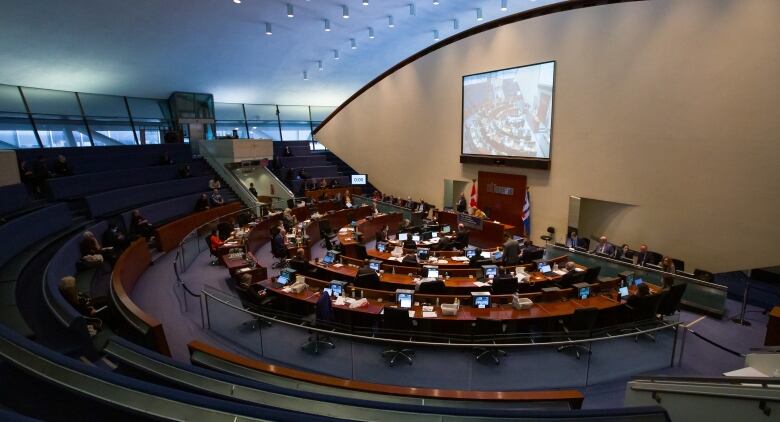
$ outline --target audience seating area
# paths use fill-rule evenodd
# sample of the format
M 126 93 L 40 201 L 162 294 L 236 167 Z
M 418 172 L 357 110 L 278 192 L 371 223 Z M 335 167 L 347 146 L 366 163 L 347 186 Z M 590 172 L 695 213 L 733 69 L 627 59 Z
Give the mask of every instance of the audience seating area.
M 193 160 L 189 144 L 166 144 L 164 145 L 127 146 L 111 146 L 96 148 L 80 148 L 76 147 L 41 149 L 23 149 L 17 150 L 17 156 L 19 161 L 33 162 L 41 156 L 48 161 L 49 167 L 59 155 L 65 156 L 74 175 L 154 166 L 159 164 L 163 154 L 167 152 L 170 159 L 176 164 L 181 164 Z

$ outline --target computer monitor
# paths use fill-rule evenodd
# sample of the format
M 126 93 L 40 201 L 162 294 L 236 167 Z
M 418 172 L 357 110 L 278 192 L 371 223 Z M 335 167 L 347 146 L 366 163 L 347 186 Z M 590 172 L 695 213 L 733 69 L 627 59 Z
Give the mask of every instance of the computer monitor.
M 477 250 L 474 248 L 469 247 L 464 249 L 464 253 L 466 257 L 470 259 L 477 255 Z
M 333 264 L 336 260 L 337 255 L 338 257 L 339 252 L 331 250 L 328 250 L 322 260 L 323 264 Z
M 439 274 L 439 270 L 438 267 L 434 266 L 426 266 L 422 269 L 424 270 L 424 274 L 426 278 L 438 278 Z
M 472 292 L 472 299 L 473 307 L 481 309 L 488 308 L 490 305 L 490 292 Z
M 581 299 L 587 299 L 590 295 L 590 287 L 583 287 L 579 289 L 578 293 L 578 297 Z
M 404 233 L 398 233 L 397 238 L 400 241 L 404 241 L 408 240 L 408 233 L 402 232 Z
M 408 309 L 412 308 L 414 291 L 412 290 L 400 289 L 396 289 L 396 301 L 399 307 L 404 309 Z
M 427 260 L 429 257 L 429 249 L 427 248 L 418 248 L 416 251 L 417 258 L 420 260 Z
M 415 242 L 420 242 L 421 238 L 421 236 L 417 234 L 413 234 L 412 236 L 412 240 Z
M 282 270 L 277 278 L 277 282 L 280 286 L 284 286 L 288 284 L 292 278 L 295 271 L 290 269 L 284 269 L 286 270 Z
M 539 263 L 539 271 L 543 273 L 551 272 L 551 268 L 549 264 L 547 263 Z
M 483 265 L 482 267 L 483 271 L 483 275 L 485 279 L 492 279 L 497 275 L 498 271 L 498 267 L 495 265 Z
M 376 243 L 376 249 L 380 252 L 386 252 L 387 248 L 387 242 L 381 241 Z
M 480 254 L 482 258 L 489 259 L 491 258 L 491 252 L 487 251 L 484 251 Z
M 499 261 L 502 259 L 503 255 L 503 251 L 496 251 L 491 254 L 491 259 L 494 261 Z
M 619 288 L 619 293 L 621 298 L 624 299 L 628 297 L 629 295 L 629 290 L 627 286 L 624 286 Z
M 444 234 L 449 234 L 451 231 L 451 227 L 448 225 L 446 225 L 441 228 L 441 233 Z
M 421 240 L 425 241 L 426 240 L 430 240 L 432 237 L 432 232 L 428 231 L 424 231 L 426 232 L 422 232 L 421 236 Z
M 438 232 L 436 231 L 432 231 L 431 233 L 431 237 L 434 238 L 438 238 Z
M 382 263 L 382 261 L 378 260 L 370 260 L 369 262 L 369 266 L 372 270 L 377 271 L 379 271 Z
M 634 281 L 635 285 L 638 286 L 644 283 L 642 279 L 640 278 L 636 278 Z
M 337 297 L 342 296 L 344 293 L 344 287 L 347 283 L 343 281 L 333 280 L 332 282 L 331 280 L 330 288 L 332 292 L 332 296 Z

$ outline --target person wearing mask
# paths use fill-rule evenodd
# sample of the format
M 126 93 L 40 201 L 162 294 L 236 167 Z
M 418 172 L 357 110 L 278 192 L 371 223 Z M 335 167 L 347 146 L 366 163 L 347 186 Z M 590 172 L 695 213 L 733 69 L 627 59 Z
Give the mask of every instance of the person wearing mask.
M 70 176 L 73 174 L 66 159 L 65 155 L 58 155 L 57 159 L 54 164 L 52 169 L 54 174 L 61 177 L 64 176 Z
M 258 195 L 258 193 L 254 186 L 254 184 L 250 182 L 249 189 L 248 189 L 251 194 L 255 197 L 259 196 Z
M 456 206 L 456 210 L 461 213 L 465 213 L 467 209 L 467 202 L 464 194 L 462 193 L 461 193 L 457 203 Z
M 570 235 L 566 240 L 566 247 L 571 248 L 581 247 L 581 244 L 576 231 L 571 231 Z
M 201 194 L 201 195 L 196 202 L 195 207 L 195 212 L 203 211 L 209 209 L 210 207 L 210 203 L 208 197 L 205 193 Z
M 612 256 L 614 253 L 614 246 L 609 243 L 606 236 L 602 235 L 599 239 L 598 243 L 592 252 L 594 253 L 607 255 Z
M 519 263 L 520 259 L 519 255 L 520 251 L 520 246 L 518 241 L 513 238 L 511 234 L 505 232 L 504 236 L 503 253 L 503 257 L 504 265 L 516 265 Z
M 219 189 L 213 189 L 210 200 L 213 206 L 219 206 L 224 205 L 224 200 L 221 195 Z

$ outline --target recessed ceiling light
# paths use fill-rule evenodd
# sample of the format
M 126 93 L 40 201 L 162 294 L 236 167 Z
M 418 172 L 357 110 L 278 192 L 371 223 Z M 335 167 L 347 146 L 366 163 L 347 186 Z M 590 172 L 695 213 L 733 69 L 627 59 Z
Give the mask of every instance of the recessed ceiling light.
M 433 30 L 433 32 L 434 40 L 437 41 L 440 39 L 439 36 L 439 31 L 437 30 Z
M 266 29 L 265 34 L 268 35 L 272 35 L 272 27 L 271 23 L 266 22 Z
M 308 74 L 306 70 L 304 70 L 303 73 L 303 78 L 304 80 L 308 80 Z
M 349 17 L 349 15 L 348 6 L 344 5 L 342 5 L 342 16 L 344 19 L 348 19 Z
M 369 0 L 363 0 L 362 3 L 364 6 L 368 6 L 369 4 Z
M 458 29 L 459 31 L 459 23 L 458 19 L 453 19 L 453 29 L 457 31 Z
M 330 32 L 331 30 L 330 21 L 327 19 L 325 19 L 324 22 L 324 31 L 326 32 Z
M 370 39 L 374 39 L 375 37 L 374 31 L 373 27 L 369 27 L 368 30 L 368 35 Z
M 355 49 L 357 48 L 356 41 L 353 37 L 352 39 L 351 37 L 350 42 L 351 49 Z
M 476 20 L 478 21 L 482 21 L 483 19 L 482 8 L 477 8 L 476 11 L 476 16 L 477 14 Z
M 439 1 L 437 0 L 433 0 L 433 5 L 439 5 Z
M 334 60 L 339 60 L 339 51 L 336 49 L 334 49 L 333 52 L 333 56 Z
M 394 20 L 392 15 L 391 15 L 389 16 L 388 17 L 388 27 L 393 28 L 394 28 Z
M 409 12 L 410 16 L 415 16 L 416 14 L 416 8 L 414 4 L 412 3 L 410 3 L 409 6 Z
M 322 71 L 323 69 L 323 62 L 320 60 L 317 61 L 318 70 Z
M 501 0 L 501 10 L 503 11 L 507 11 L 508 7 L 508 0 Z
M 233 3 L 237 4 L 241 4 L 241 0 L 233 0 Z
M 289 3 L 287 5 L 287 16 L 291 18 L 294 17 L 294 12 L 293 5 Z

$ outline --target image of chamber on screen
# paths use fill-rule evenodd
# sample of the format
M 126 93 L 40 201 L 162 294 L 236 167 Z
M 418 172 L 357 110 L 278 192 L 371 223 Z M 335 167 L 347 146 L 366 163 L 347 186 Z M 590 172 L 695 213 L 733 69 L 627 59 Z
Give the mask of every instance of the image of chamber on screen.
M 539 64 L 467 76 L 463 77 L 463 154 L 506 156 L 513 157 L 550 158 L 550 139 L 552 119 L 554 68 L 555 62 Z

